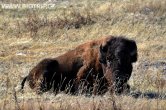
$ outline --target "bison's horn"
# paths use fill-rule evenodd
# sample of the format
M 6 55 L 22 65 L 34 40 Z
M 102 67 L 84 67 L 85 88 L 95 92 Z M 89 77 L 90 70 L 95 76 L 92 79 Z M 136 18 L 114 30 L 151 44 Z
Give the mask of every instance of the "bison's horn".
M 101 43 L 100 48 L 100 53 L 106 53 L 107 51 L 107 46 L 106 45 L 104 46 L 103 47 Z
M 104 53 L 103 50 L 102 45 L 100 45 L 100 53 L 103 54 Z

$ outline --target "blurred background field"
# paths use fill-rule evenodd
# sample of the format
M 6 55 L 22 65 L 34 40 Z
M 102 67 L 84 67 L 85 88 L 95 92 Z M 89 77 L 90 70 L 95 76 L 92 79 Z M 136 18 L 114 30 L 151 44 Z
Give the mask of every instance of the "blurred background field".
M 166 110 L 166 32 L 166 0 L 84 0 L 64 0 L 60 1 L 32 0 L 1 0 L 1 3 L 54 3 L 55 7 L 52 9 L 5 9 L 0 8 L 0 108 L 3 110 L 8 110 L 10 109 L 15 110 L 19 109 L 24 110 L 49 110 L 82 110 L 86 109 L 93 110 L 108 110 L 112 109 L 119 110 Z M 124 36 L 136 41 L 138 46 L 138 62 L 135 63 L 133 72 L 129 82 L 132 92 L 138 93 L 139 99 L 132 96 L 111 96 L 107 94 L 103 96 L 97 96 L 85 97 L 84 95 L 72 96 L 69 94 L 65 94 L 61 93 L 56 96 L 51 92 L 40 95 L 38 95 L 27 87 L 24 94 L 20 93 L 18 90 L 21 81 L 38 62 L 44 58 L 55 57 L 64 53 L 87 41 L 99 38 L 106 35 Z

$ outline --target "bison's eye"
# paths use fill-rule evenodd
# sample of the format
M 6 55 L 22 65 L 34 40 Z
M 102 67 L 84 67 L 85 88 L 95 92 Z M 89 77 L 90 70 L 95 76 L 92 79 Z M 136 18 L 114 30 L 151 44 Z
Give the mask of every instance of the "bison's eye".
M 107 56 L 106 59 L 107 61 L 111 61 L 111 60 L 110 56 Z

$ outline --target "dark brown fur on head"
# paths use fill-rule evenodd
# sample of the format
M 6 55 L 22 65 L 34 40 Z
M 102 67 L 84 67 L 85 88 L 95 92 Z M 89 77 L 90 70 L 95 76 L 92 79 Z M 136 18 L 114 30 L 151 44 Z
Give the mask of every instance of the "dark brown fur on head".
M 124 93 L 122 92 L 128 91 L 130 87 L 127 83 L 131 75 L 132 71 L 132 63 L 137 61 L 137 47 L 135 41 L 127 39 L 123 37 L 114 37 L 104 45 L 101 45 L 100 48 L 100 59 L 99 59 L 102 65 L 105 76 L 108 82 L 111 89 L 113 89 L 110 91 L 113 91 L 119 94 Z

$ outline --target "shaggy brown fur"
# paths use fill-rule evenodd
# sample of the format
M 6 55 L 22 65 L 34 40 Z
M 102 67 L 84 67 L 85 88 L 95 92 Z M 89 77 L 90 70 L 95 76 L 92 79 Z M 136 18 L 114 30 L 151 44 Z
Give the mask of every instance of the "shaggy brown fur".
M 102 43 L 102 52 L 105 47 L 105 51 L 107 51 L 107 45 L 109 48 L 109 44 L 114 37 L 110 36 L 108 36 L 101 39 L 85 43 L 81 45 L 80 45 L 74 49 L 67 52 L 66 53 L 55 58 L 42 60 L 39 64 L 32 69 L 27 77 L 29 81 L 29 84 L 32 89 L 37 88 L 41 91 L 45 91 L 50 90 L 52 86 L 56 92 L 60 91 L 64 91 L 74 93 L 79 90 L 82 89 L 81 93 L 84 92 L 89 92 L 95 94 L 100 94 L 106 92 L 108 86 L 107 82 L 114 81 L 113 72 L 106 72 L 107 68 L 105 63 L 103 59 L 107 59 L 106 58 L 105 54 L 101 53 L 101 48 L 99 53 L 99 47 Z M 25 77 L 22 83 L 22 89 L 23 87 L 26 79 Z M 105 73 L 105 77 L 103 73 L 103 69 Z M 51 70 L 48 68 L 52 68 Z
M 98 52 L 99 54 L 99 48 L 100 44 L 101 44 L 112 38 L 112 36 L 108 36 L 101 39 L 85 43 L 80 45 L 74 49 L 67 52 L 66 53 L 55 58 L 49 59 L 45 59 L 38 63 L 30 72 L 28 76 L 24 78 L 21 85 L 22 85 L 22 89 L 23 89 L 26 79 L 28 79 L 30 87 L 33 89 L 41 91 L 45 91 L 49 90 L 53 86 L 55 91 L 69 91 L 73 93 L 79 88 L 80 82 L 83 82 L 81 83 L 86 85 L 87 89 L 86 90 L 88 91 L 92 91 L 92 89 L 94 82 L 100 83 L 103 85 L 100 87 L 98 87 L 98 89 L 105 88 L 104 83 L 102 84 L 103 81 L 98 81 L 94 80 L 98 77 L 103 78 L 103 75 L 102 68 L 99 61 L 99 57 Z M 52 70 L 47 69 L 52 67 Z M 49 64 L 51 63 L 49 62 L 55 62 L 53 63 Z M 85 88 L 81 89 L 85 90 Z

